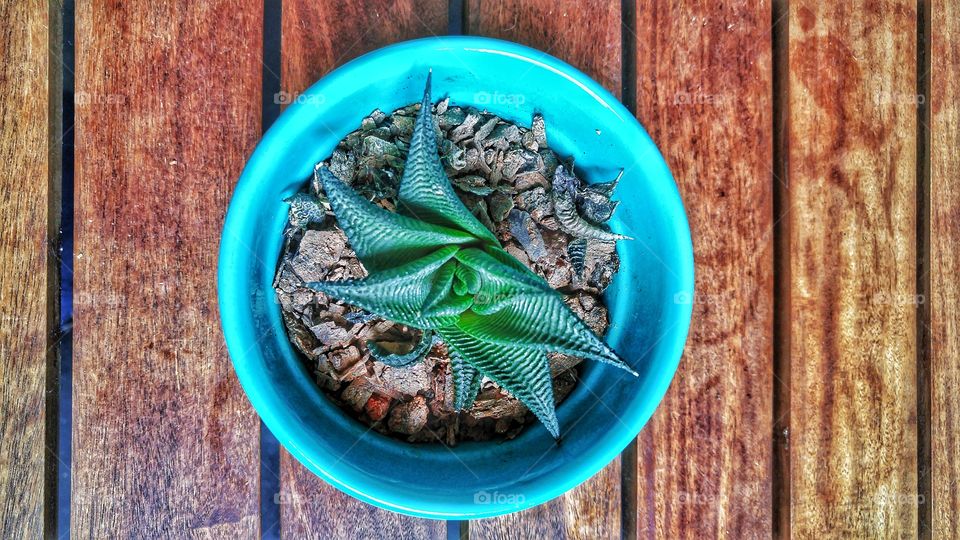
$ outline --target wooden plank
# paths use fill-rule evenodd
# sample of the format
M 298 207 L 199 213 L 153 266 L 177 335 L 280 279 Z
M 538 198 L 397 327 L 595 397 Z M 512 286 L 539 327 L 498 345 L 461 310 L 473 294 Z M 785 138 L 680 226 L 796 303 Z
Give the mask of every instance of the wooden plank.
M 403 40 L 446 34 L 448 20 L 447 2 L 443 0 L 397 0 L 318 2 L 311 0 L 285 0 L 283 4 L 281 85 L 282 91 L 290 95 L 296 95 L 336 67 L 366 52 Z M 342 493 L 318 478 L 284 450 L 281 454 L 281 533 L 284 538 L 443 538 L 446 534 L 445 522 L 414 518 L 376 508 Z
M 472 0 L 467 3 L 468 25 L 467 33 L 505 39 L 533 47 L 564 60 L 592 77 L 617 96 L 621 96 L 621 22 L 620 3 L 603 0 L 578 1 L 572 0 L 512 0 L 493 2 Z M 595 476 L 568 493 L 536 508 L 497 518 L 471 521 L 468 526 L 470 538 L 482 539 L 529 538 L 621 538 L 621 462 L 618 458 Z
M 467 525 L 470 539 L 578 539 L 590 540 L 597 539 L 621 539 L 621 503 L 620 490 L 621 478 L 620 457 L 616 460 L 587 481 L 560 497 L 531 509 L 495 518 L 470 521 Z
M 446 34 L 448 22 L 448 2 L 441 0 L 347 0 L 336 2 L 321 2 L 302 0 L 291 0 L 283 3 L 281 84 L 284 91 L 295 94 L 302 91 L 334 68 L 369 51 L 400 41 Z
M 83 2 L 77 5 L 76 86 L 76 214 L 72 515 L 72 537 L 109 537 L 208 536 L 246 538 L 258 537 L 258 420 L 239 386 L 221 336 L 217 316 L 215 281 L 219 237 L 231 190 L 260 134 L 262 2 L 251 0 L 186 1 L 135 3 Z
M 683 360 L 665 399 L 638 439 L 636 520 L 639 538 L 770 537 L 772 529 L 771 470 L 772 466 L 773 318 L 773 176 L 771 3 L 742 0 L 720 3 L 707 1 L 641 1 L 636 7 L 637 115 L 661 149 L 680 188 L 690 222 L 697 265 L 693 320 Z
M 360 501 L 323 482 L 286 452 L 281 452 L 281 478 L 283 495 L 281 499 L 281 532 L 283 538 L 297 539 L 308 538 L 351 539 L 437 539 L 446 538 L 446 527 L 444 521 L 414 518 L 378 508 Z
M 0 354 L 0 373 L 6 390 L 0 394 L 0 434 L 5 442 L 0 448 L 0 536 L 6 538 L 51 536 L 55 534 L 52 504 L 44 504 L 55 499 L 55 456 L 46 452 L 48 422 L 56 430 L 56 391 L 50 392 L 51 402 L 46 397 L 48 386 L 52 389 L 56 365 L 56 345 L 53 339 L 57 326 L 57 270 L 55 246 L 59 224 L 60 194 L 59 138 L 60 134 L 60 34 L 58 10 L 44 1 L 0 3 L 0 55 L 4 60 L 0 67 L 0 220 L 3 230 L 0 245 Z
M 838 536 L 872 538 L 911 538 L 918 534 L 916 286 L 917 3 L 891 0 L 865 4 L 804 1 L 789 3 L 788 176 L 787 240 L 791 262 L 788 293 L 789 353 L 792 399 L 790 404 L 791 532 L 797 537 Z
M 956 2 L 937 0 L 930 3 L 930 126 L 930 281 L 930 303 L 931 459 L 931 532 L 933 538 L 960 538 L 960 518 L 957 510 L 960 506 L 960 394 L 956 391 L 960 386 L 960 300 L 960 249 L 960 182 L 957 177 L 960 166 L 960 24 L 960 6 Z
M 603 0 L 512 0 L 492 1 L 467 0 L 466 7 L 468 18 L 467 33 L 514 41 L 540 50 L 563 60 L 589 75 L 617 97 L 621 97 L 621 10 L 619 2 Z

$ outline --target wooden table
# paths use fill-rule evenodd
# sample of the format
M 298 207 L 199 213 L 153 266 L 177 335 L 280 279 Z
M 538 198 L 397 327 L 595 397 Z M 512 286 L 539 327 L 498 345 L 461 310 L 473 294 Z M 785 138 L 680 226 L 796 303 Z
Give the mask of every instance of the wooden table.
M 960 180 L 960 2 L 705 0 L 466 0 L 329 1 L 187 0 L 50 2 L 0 1 L 0 268 L 0 430 L 0 531 L 4 538 L 68 535 L 80 537 L 359 538 L 571 538 L 960 537 Z M 296 93 L 352 57 L 392 42 L 450 32 L 495 36 L 531 45 L 572 63 L 620 96 L 656 140 L 677 179 L 689 214 L 697 264 L 697 295 L 687 351 L 669 393 L 634 445 L 593 479 L 548 504 L 508 517 L 460 523 L 414 519 L 367 506 L 324 484 L 286 454 L 261 458 L 260 423 L 237 383 L 219 328 L 214 281 L 220 228 L 235 180 L 276 109 L 275 92 Z M 59 230 L 62 207 L 72 208 L 75 245 L 72 255 L 73 332 L 58 331 Z M 61 341 L 73 343 L 72 357 L 58 358 Z

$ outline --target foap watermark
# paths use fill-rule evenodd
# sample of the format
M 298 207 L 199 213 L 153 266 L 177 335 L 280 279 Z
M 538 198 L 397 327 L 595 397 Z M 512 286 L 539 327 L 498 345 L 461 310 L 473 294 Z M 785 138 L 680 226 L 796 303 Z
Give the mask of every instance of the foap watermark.
M 490 306 L 511 298 L 511 295 L 504 293 L 496 293 L 492 294 L 481 289 L 474 296 L 473 304 L 477 306 Z
M 672 105 L 697 106 L 716 106 L 727 102 L 729 98 L 726 94 L 716 94 L 703 92 L 699 91 L 695 92 L 688 92 L 682 91 L 674 94 L 672 101 Z
M 74 95 L 74 107 L 81 108 L 91 106 L 118 106 L 126 103 L 126 96 L 122 94 L 114 93 L 76 92 Z
M 273 500 L 274 504 L 279 505 L 292 505 L 301 503 L 301 498 L 297 494 L 291 493 L 278 492 L 274 493 Z
M 700 506 L 715 505 L 719 499 L 718 495 L 710 493 L 702 493 L 696 492 L 692 493 L 681 491 L 676 494 L 676 502 L 681 505 Z
M 692 304 L 717 305 L 721 305 L 728 304 L 731 300 L 731 295 L 727 293 L 714 294 L 685 291 L 675 293 L 673 299 L 675 304 L 682 305 Z
M 700 491 L 689 492 L 685 491 L 679 491 L 675 496 L 676 503 L 680 505 L 691 506 L 718 506 L 721 500 L 721 493 L 713 491 L 702 492 Z M 763 491 L 761 486 L 757 485 L 750 485 L 746 486 L 734 486 L 732 489 L 732 495 L 739 500 L 757 500 L 763 496 Z
M 920 105 L 924 104 L 926 100 L 925 95 L 913 93 L 897 92 L 887 90 L 883 90 L 874 94 L 874 103 L 877 105 L 884 105 L 888 104 L 899 105 Z
M 896 292 L 876 292 L 870 299 L 873 304 L 882 305 L 921 305 L 925 304 L 925 295 L 921 294 L 904 293 Z
M 124 298 L 118 293 L 113 292 L 99 293 L 95 293 L 78 291 L 74 291 L 73 298 L 73 305 L 76 307 L 97 307 L 102 308 L 119 307 L 125 305 Z
M 488 92 L 481 91 L 474 94 L 474 102 L 478 105 L 506 105 L 519 106 L 524 104 L 526 100 L 524 94 L 514 93 Z
M 474 493 L 474 503 L 479 504 L 519 505 L 525 503 L 525 495 L 518 493 L 504 493 L 497 491 L 489 492 L 491 491 L 482 490 Z
M 326 99 L 324 95 L 320 94 L 302 94 L 283 91 L 279 91 L 274 94 L 274 104 L 283 105 L 289 105 L 297 103 L 304 103 L 318 105 L 325 103 Z

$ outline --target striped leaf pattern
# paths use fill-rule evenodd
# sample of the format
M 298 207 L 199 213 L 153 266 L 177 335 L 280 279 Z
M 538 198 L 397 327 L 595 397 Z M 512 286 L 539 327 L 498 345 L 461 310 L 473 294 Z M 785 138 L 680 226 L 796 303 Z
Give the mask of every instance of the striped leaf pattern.
M 306 285 L 315 290 L 359 307 L 388 319 L 419 328 L 427 329 L 436 328 L 456 321 L 459 315 L 431 316 L 424 313 L 423 306 L 432 289 L 437 276 L 437 271 L 446 262 L 451 259 L 458 249 L 455 245 L 439 249 L 430 255 L 395 268 L 373 273 L 362 279 L 331 282 L 311 282 Z
M 325 166 L 317 170 L 322 184 L 337 219 L 337 223 L 344 231 L 359 259 L 370 272 L 385 269 L 400 263 L 410 262 L 435 251 L 438 247 L 453 244 L 459 245 L 476 243 L 476 238 L 465 232 L 423 222 L 387 210 L 362 198 L 345 183 L 330 172 Z
M 434 126 L 430 96 L 432 74 L 427 77 L 425 89 L 411 139 L 408 155 L 400 185 L 398 210 L 405 215 L 433 224 L 461 229 L 484 241 L 499 246 L 498 240 L 462 203 L 456 195 L 439 159 L 436 132 Z
M 482 376 L 478 369 L 462 358 L 455 350 L 450 350 L 450 356 L 451 362 L 450 364 L 454 382 L 454 408 L 459 411 L 470 408 L 481 388 Z
M 496 344 L 480 340 L 466 333 L 459 326 L 443 327 L 439 332 L 447 344 L 482 373 L 499 384 L 527 406 L 544 425 L 554 438 L 559 438 L 559 427 L 555 411 L 552 382 L 546 354 L 537 350 Z

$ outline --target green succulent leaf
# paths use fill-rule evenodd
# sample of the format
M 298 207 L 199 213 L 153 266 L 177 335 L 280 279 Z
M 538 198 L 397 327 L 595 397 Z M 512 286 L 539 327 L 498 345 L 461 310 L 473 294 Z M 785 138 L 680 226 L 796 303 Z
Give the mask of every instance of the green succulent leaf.
M 424 310 L 430 310 L 446 300 L 450 292 L 456 273 L 457 263 L 453 260 L 449 260 L 442 265 L 438 270 L 436 274 L 430 291 L 424 302 Z
M 434 251 L 439 247 L 452 244 L 462 245 L 477 242 L 476 238 L 464 232 L 427 223 L 391 212 L 364 199 L 323 166 L 317 172 L 339 224 L 357 255 L 368 271 L 373 272 L 415 260 Z
M 463 204 L 454 191 L 440 161 L 430 99 L 431 75 L 428 75 L 419 113 L 416 119 L 403 175 L 400 184 L 398 210 L 403 214 L 433 224 L 462 230 L 485 242 L 499 246 L 498 240 Z
M 455 351 L 450 351 L 450 357 L 451 361 L 450 365 L 454 383 L 454 409 L 458 411 L 470 408 L 475 401 L 480 389 L 482 381 L 482 376 L 479 371 L 468 362 L 462 359 Z
M 473 310 L 463 313 L 458 324 L 463 331 L 478 339 L 493 343 L 533 348 L 543 351 L 554 351 L 589 358 L 614 365 L 637 376 L 635 371 L 628 366 L 578 317 L 573 313 L 556 292 L 518 295 L 500 303 L 496 311 L 480 314 Z
M 481 289 L 481 279 L 478 273 L 469 267 L 462 265 L 456 265 L 456 280 L 454 283 L 454 290 L 456 294 L 465 295 L 474 295 Z
M 537 416 L 554 438 L 559 438 L 559 426 L 555 410 L 552 381 L 546 354 L 542 351 L 517 347 L 480 340 L 465 332 L 458 326 L 440 328 L 438 332 L 451 348 L 463 359 L 500 385 L 523 403 Z
M 435 341 L 435 334 L 430 330 L 424 330 L 418 341 L 410 351 L 406 353 L 392 353 L 388 351 L 375 341 L 368 340 L 366 344 L 372 355 L 375 359 L 391 367 L 405 367 L 423 360 L 432 348 Z
M 509 263 L 502 261 L 495 255 L 476 248 L 466 248 L 455 255 L 457 261 L 474 271 L 480 278 L 482 285 L 475 297 L 473 311 L 480 314 L 492 313 L 505 305 L 519 300 L 524 297 L 548 294 L 557 294 L 541 278 L 524 267 L 522 270 Z M 510 254 L 503 252 L 508 258 Z
M 455 260 L 449 260 L 441 266 L 436 275 L 430 292 L 424 304 L 424 314 L 430 317 L 438 317 L 457 316 L 464 311 L 470 308 L 474 301 L 473 296 L 456 292 L 455 279 L 460 267 Z
M 430 294 L 438 275 L 438 270 L 455 255 L 459 248 L 455 246 L 449 246 L 437 250 L 433 253 L 409 263 L 387 270 L 371 274 L 362 279 L 331 282 L 312 282 L 305 284 L 310 288 L 359 307 L 385 318 L 422 329 L 436 328 L 443 325 L 447 325 L 457 320 L 457 315 L 439 315 L 433 316 L 425 312 L 424 305 Z
M 429 317 L 434 318 L 446 319 L 448 317 L 455 317 L 470 309 L 474 302 L 474 297 L 469 295 L 460 295 L 452 290 L 449 294 L 429 308 L 424 310 L 424 314 Z

